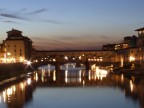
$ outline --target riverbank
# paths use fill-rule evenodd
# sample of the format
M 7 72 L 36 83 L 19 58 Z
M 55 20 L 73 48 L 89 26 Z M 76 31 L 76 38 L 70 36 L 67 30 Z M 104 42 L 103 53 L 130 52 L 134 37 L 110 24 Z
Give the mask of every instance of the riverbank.
M 0 82 L 4 80 L 16 77 L 18 77 L 23 74 L 25 74 L 31 71 L 32 67 L 31 69 L 30 66 L 25 65 L 27 64 L 19 63 L 10 63 L 8 64 L 0 64 Z
M 127 64 L 122 67 L 118 67 L 114 68 L 113 72 L 116 74 L 122 74 L 127 77 L 133 77 L 140 78 L 144 78 L 144 64 L 142 63 L 129 63 Z

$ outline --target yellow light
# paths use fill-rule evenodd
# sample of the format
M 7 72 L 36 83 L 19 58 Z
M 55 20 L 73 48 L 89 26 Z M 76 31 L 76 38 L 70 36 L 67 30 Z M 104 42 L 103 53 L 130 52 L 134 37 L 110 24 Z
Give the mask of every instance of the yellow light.
M 139 31 L 140 35 L 142 32 L 143 31 Z
M 79 56 L 79 60 L 81 60 L 81 56 Z
M 68 72 L 69 71 L 65 70 L 65 81 L 67 84 L 68 80 Z
M 135 57 L 131 56 L 130 55 L 129 60 L 130 62 L 135 61 Z
M 21 62 L 25 61 L 24 60 L 23 56 L 22 58 L 21 56 L 19 60 L 21 61 L 19 62 Z
M 3 91 L 3 99 L 5 103 L 6 101 L 6 93 L 7 92 Z
M 20 85 L 22 92 L 24 89 L 24 84 L 22 82 Z
M 134 86 L 132 82 L 132 80 L 130 80 L 130 86 L 131 92 L 133 92 Z
M 11 89 L 9 87 L 7 90 L 7 94 L 8 96 L 11 95 Z
M 31 65 L 31 61 L 27 61 L 26 63 L 27 65 Z
M 44 77 L 41 77 L 42 82 L 44 82 Z
M 79 73 L 79 81 L 81 84 L 81 78 L 82 70 L 80 70 Z
M 53 62 L 57 61 L 55 60 L 57 59 L 53 59 Z
M 10 53 L 10 52 L 8 52 L 7 54 L 9 57 Z
M 2 58 L 2 62 L 5 63 L 6 63 L 7 59 L 6 61 L 6 58 Z
M 91 71 L 89 71 L 89 76 L 88 74 L 89 78 L 89 82 L 91 79 Z
M 38 80 L 38 73 L 36 73 L 36 83 Z
M 64 60 L 68 60 L 68 57 L 67 56 L 63 57 L 66 59 Z
M 31 78 L 28 78 L 27 80 L 27 84 L 30 85 L 32 81 L 31 82 Z
M 121 78 L 122 83 L 124 81 L 124 77 L 122 73 Z
M 108 72 L 107 70 L 99 69 L 98 65 L 96 68 L 96 73 L 95 74 L 97 78 L 102 80 L 103 78 L 107 76 Z M 95 79 L 96 79 L 96 78 L 95 77 Z
M 16 87 L 14 85 L 13 88 L 14 94 L 16 90 Z
M 85 85 L 85 81 L 83 79 L 83 88 Z
M 56 71 L 54 69 L 53 76 L 53 81 L 56 81 Z

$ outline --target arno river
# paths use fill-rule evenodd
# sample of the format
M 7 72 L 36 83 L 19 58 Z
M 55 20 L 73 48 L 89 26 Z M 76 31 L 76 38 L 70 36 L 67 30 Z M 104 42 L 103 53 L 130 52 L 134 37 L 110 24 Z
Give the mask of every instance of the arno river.
M 105 73 L 101 74 L 96 72 L 96 70 L 92 70 L 86 71 L 82 69 L 69 69 L 58 71 L 58 72 L 52 69 L 46 68 L 49 66 L 46 66 L 41 68 L 37 71 L 20 76 L 16 81 L 13 81 L 5 85 L 3 84 L 0 85 L 0 108 L 144 108 L 144 79 L 126 78 L 122 75 L 109 74 Z

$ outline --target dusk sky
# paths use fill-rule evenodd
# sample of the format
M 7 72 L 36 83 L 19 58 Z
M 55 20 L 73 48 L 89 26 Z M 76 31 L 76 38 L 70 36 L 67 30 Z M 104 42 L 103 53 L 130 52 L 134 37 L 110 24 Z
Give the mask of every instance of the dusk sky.
M 127 36 L 136 35 L 138 34 L 134 30 L 139 28 L 144 27 L 144 12 L 143 14 L 144 6 L 144 0 L 0 0 L 0 41 L 4 40 L 7 36 L 6 32 L 14 28 L 23 31 L 23 35 L 31 38 L 36 49 L 47 50 L 79 50 L 83 49 L 86 50 L 101 49 L 103 44 L 114 43 L 118 43 L 123 41 L 123 37 Z

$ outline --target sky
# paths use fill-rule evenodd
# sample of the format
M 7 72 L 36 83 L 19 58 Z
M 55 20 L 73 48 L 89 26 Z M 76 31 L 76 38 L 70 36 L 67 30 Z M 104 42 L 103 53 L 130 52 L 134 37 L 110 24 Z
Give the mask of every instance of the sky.
M 144 15 L 142 10 L 144 10 L 144 0 L 1 0 L 0 3 L 0 42 L 5 39 L 7 36 L 6 32 L 11 30 L 13 28 L 22 31 L 24 36 L 27 36 L 32 39 L 35 48 L 41 50 L 94 50 L 101 49 L 103 44 L 119 43 L 122 42 L 124 37 L 127 36 L 137 35 L 137 32 L 133 31 L 139 28 L 144 27 Z

